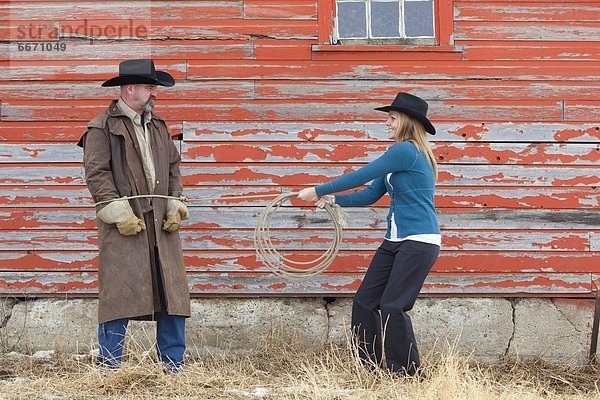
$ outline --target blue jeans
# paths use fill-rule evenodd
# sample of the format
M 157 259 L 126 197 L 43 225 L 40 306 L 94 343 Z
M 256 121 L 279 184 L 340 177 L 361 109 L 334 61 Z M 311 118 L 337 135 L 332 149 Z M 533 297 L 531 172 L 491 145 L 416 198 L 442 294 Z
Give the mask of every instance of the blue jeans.
M 161 312 L 156 315 L 157 327 L 156 335 L 157 341 L 157 349 L 161 360 L 168 369 L 174 371 L 180 368 L 183 363 L 183 356 L 185 349 L 185 317 L 169 315 L 165 312 Z M 116 368 L 121 364 L 126 329 L 129 321 L 126 317 L 100 324 L 98 328 L 99 352 L 97 363 L 98 365 L 110 368 Z

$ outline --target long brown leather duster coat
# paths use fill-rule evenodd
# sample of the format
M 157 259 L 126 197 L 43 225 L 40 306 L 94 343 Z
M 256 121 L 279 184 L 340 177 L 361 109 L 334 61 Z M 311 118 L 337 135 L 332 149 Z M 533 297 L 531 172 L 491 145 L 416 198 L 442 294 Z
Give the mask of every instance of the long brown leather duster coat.
M 157 287 L 157 269 L 151 262 L 152 243 L 156 243 L 157 254 L 167 310 L 170 315 L 190 316 L 189 289 L 183 261 L 179 232 L 169 233 L 161 230 L 162 222 L 166 217 L 167 199 L 154 198 L 128 200 L 136 216 L 146 221 L 147 229 L 133 236 L 121 236 L 115 224 L 106 224 L 97 217 L 99 248 L 99 301 L 98 318 L 101 323 L 121 318 L 148 319 L 161 310 Z M 100 114 L 90 122 L 78 144 L 84 148 L 84 162 L 87 185 L 95 202 L 127 196 L 149 194 L 138 143 L 132 122 L 113 101 L 107 110 Z M 153 113 L 147 126 L 150 131 L 151 148 L 156 174 L 154 195 L 181 196 L 182 188 L 179 166 L 180 156 L 170 136 L 165 121 Z M 153 217 L 154 229 L 147 221 Z M 98 211 L 105 205 L 98 205 Z

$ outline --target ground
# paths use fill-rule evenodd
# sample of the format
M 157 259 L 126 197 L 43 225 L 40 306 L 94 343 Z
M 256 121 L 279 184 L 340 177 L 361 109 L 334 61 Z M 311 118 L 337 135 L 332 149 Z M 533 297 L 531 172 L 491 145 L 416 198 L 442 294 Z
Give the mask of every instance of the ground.
M 512 399 L 525 400 L 548 399 L 600 399 L 600 369 L 595 365 L 574 368 L 539 361 L 524 363 L 510 358 L 491 365 L 472 362 L 452 352 L 426 355 L 423 362 L 426 379 L 393 377 L 381 370 L 369 371 L 359 363 L 350 348 L 329 348 L 319 352 L 305 352 L 293 344 L 277 343 L 245 355 L 213 354 L 188 359 L 183 372 L 176 374 L 165 374 L 160 364 L 154 361 L 153 352 L 140 349 L 131 349 L 123 366 L 117 370 L 101 370 L 94 366 L 92 355 L 68 355 L 51 352 L 39 352 L 29 355 L 6 353 L 0 356 L 0 399 L 7 399 L 180 399 L 292 399 L 321 400 L 370 399 L 475 400 Z

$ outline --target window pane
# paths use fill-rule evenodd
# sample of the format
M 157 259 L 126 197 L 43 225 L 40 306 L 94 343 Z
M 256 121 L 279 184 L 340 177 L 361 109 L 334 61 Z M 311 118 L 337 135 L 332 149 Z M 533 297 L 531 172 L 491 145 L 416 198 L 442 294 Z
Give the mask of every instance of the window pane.
M 371 2 L 371 31 L 373 37 L 400 37 L 399 28 L 399 16 L 400 12 L 399 5 L 399 1 L 394 1 L 390 2 Z
M 366 3 L 362 2 L 337 2 L 338 10 L 337 16 L 338 20 L 338 32 L 340 38 L 366 38 L 367 34 L 366 27 Z
M 404 18 L 405 24 L 405 33 L 407 37 L 429 36 L 430 37 L 434 36 L 433 27 L 433 0 L 429 0 L 427 1 L 405 1 L 405 7 L 404 5 L 405 14 Z

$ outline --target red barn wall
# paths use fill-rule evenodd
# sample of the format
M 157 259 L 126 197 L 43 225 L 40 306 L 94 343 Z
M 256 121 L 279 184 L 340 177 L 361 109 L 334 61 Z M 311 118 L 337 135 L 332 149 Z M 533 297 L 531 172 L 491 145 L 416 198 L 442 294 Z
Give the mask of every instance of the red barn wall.
M 385 231 L 386 200 L 371 208 L 349 209 L 349 225 L 338 258 L 324 274 L 292 281 L 273 274 L 255 258 L 252 236 L 258 216 L 270 199 L 258 198 L 223 199 L 227 196 L 285 193 L 321 183 L 374 159 L 388 147 L 383 115 L 372 108 L 389 103 L 397 91 L 409 91 L 426 99 L 439 134 L 433 138 L 440 169 L 436 202 L 443 231 L 443 250 L 422 292 L 432 295 L 591 296 L 600 267 L 600 100 L 600 2 L 571 1 L 438 1 L 437 46 L 330 46 L 332 0 L 226 0 L 222 1 L 53 1 L 0 2 L 0 55 L 0 294 L 7 296 L 96 295 L 97 255 L 94 208 L 84 182 L 81 151 L 75 144 L 88 121 L 118 96 L 118 90 L 99 87 L 102 81 L 115 75 L 122 59 L 149 57 L 176 77 L 177 86 L 161 90 L 156 112 L 167 119 L 174 134 L 179 135 L 186 195 L 192 199 L 190 220 L 181 232 L 192 295 L 286 295 L 352 295 Z M 309 257 L 320 254 L 329 243 L 331 230 L 325 215 L 298 201 L 278 211 L 279 249 L 286 254 Z M 65 50 L 31 50 L 22 46 L 42 40 L 65 44 Z

